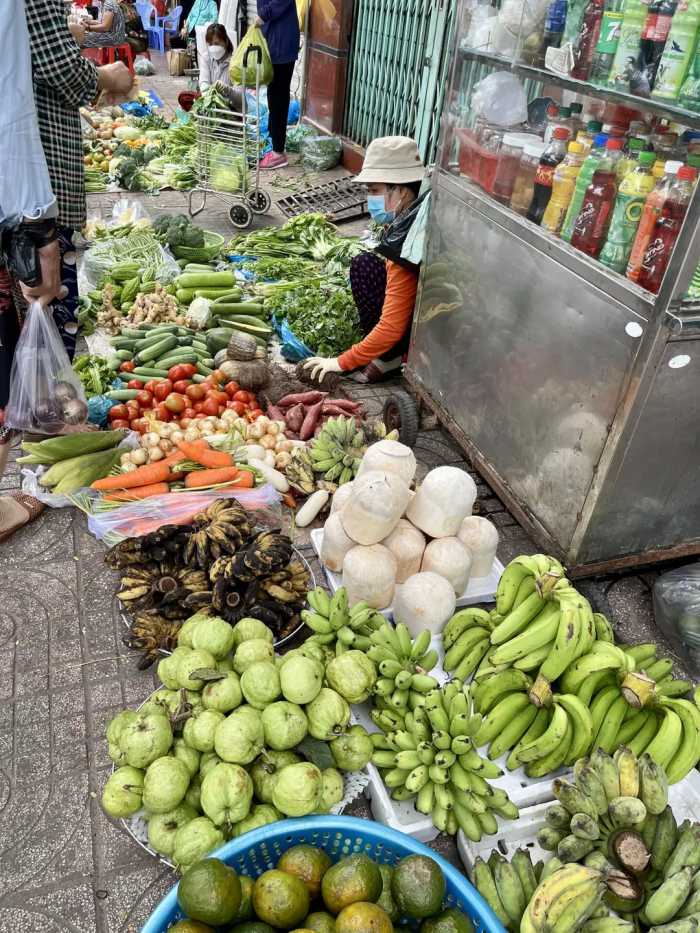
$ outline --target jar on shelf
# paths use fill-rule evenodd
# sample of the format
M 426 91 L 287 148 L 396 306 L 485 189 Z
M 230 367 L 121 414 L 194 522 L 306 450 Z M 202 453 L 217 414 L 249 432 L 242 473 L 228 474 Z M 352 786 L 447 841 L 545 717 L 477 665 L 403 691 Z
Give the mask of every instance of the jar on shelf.
M 547 145 L 542 141 L 525 144 L 515 178 L 510 204 L 511 209 L 525 217 L 532 202 L 535 178 L 541 157 Z
M 531 134 L 513 133 L 508 133 L 504 135 L 498 159 L 498 164 L 492 190 L 494 199 L 507 206 L 510 202 L 523 151 L 526 144 L 539 142 L 539 138 Z

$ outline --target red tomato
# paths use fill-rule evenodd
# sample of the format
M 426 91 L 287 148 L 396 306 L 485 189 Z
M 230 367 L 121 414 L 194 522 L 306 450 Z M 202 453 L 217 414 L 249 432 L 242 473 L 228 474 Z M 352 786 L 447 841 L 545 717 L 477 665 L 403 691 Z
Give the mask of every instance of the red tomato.
M 135 419 L 131 421 L 131 428 L 141 434 L 147 433 L 150 429 L 149 421 L 145 417 L 140 419 Z
M 159 380 L 153 379 L 145 383 L 144 390 L 149 392 L 153 395 L 155 391 L 155 388 Z
M 245 403 L 249 403 L 252 398 L 251 394 L 246 391 L 240 390 L 233 394 L 233 400 Z
M 186 390 L 190 387 L 190 380 L 186 379 L 182 379 L 174 382 L 173 385 L 173 391 L 179 394 L 185 394 Z
M 234 381 L 229 381 L 224 387 L 227 394 L 232 398 L 240 389 L 240 387 L 238 383 Z
M 204 413 L 200 412 L 195 415 L 195 420 L 199 420 L 204 418 L 207 417 Z
M 196 413 L 193 407 L 187 407 L 182 413 L 182 418 L 187 419 L 193 418 Z
M 219 414 L 219 405 L 215 399 L 208 398 L 202 403 L 202 411 L 205 415 L 210 416 L 215 416 Z
M 141 417 L 141 410 L 139 405 L 136 400 L 129 400 L 126 404 L 130 419 L 137 418 Z
M 169 369 L 168 373 L 168 377 L 173 383 L 180 380 L 188 378 L 189 372 L 185 364 L 176 364 Z
M 189 363 L 185 364 L 182 364 L 184 370 L 186 370 L 186 378 L 190 378 L 196 374 L 197 370 L 196 365 Z
M 130 380 L 127 384 L 127 389 L 133 389 L 140 390 L 142 386 L 141 380 Z
M 114 419 L 111 423 L 111 428 L 116 430 L 117 429 L 129 429 L 130 425 L 129 421 L 125 419 Z
M 187 402 L 184 396 L 172 391 L 165 400 L 165 405 L 172 413 L 181 414 L 187 406 Z
M 172 390 L 172 382 L 167 379 L 157 383 L 153 393 L 155 398 L 159 403 L 165 400 Z
M 142 409 L 147 408 L 152 408 L 153 396 L 151 392 L 144 389 L 140 391 L 136 397 L 136 400 L 139 404 Z
M 136 368 L 136 364 L 132 360 L 128 361 L 122 362 L 119 368 L 119 372 L 132 372 Z
M 192 384 L 187 387 L 185 395 L 192 401 L 200 401 L 206 396 L 206 388 L 202 385 L 196 384 Z
M 238 401 L 233 401 L 228 403 L 238 416 L 242 416 L 246 413 L 246 408 L 245 403 Z
M 256 409 L 251 410 L 248 416 L 251 421 L 255 421 L 265 413 L 261 410 L 256 408 Z
M 127 419 L 129 414 L 128 410 L 125 404 L 117 404 L 110 409 L 108 416 L 110 421 Z
M 209 389 L 206 394 L 206 398 L 215 400 L 217 404 L 222 405 L 226 403 L 229 399 L 229 398 L 226 392 L 215 390 L 217 389 Z
M 172 418 L 172 413 L 163 403 L 157 405 L 155 409 L 155 413 L 157 420 L 165 422 L 169 422 Z

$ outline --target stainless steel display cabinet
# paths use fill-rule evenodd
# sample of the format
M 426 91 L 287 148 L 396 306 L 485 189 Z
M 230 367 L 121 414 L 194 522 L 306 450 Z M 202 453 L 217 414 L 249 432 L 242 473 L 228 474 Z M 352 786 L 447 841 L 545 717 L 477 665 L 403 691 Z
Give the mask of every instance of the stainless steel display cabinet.
M 543 549 L 562 557 L 573 574 L 594 573 L 700 553 L 700 306 L 682 299 L 700 259 L 700 184 L 696 191 L 658 296 L 654 296 L 490 198 L 450 163 L 456 121 L 448 103 L 455 100 L 465 62 L 494 59 L 487 52 L 455 51 L 451 90 L 443 120 L 440 162 L 435 174 L 428 240 L 406 374 L 410 386 L 452 432 L 480 472 Z M 664 109 L 625 95 L 598 90 L 527 67 L 523 75 L 552 84 L 577 85 L 588 95 L 617 99 L 641 109 Z M 687 115 L 685 125 L 696 125 L 700 115 Z

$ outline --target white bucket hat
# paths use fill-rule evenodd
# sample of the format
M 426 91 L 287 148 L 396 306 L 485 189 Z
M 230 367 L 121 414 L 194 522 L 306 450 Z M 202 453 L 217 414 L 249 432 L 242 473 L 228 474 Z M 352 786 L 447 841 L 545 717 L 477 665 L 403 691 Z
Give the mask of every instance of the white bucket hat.
M 367 183 L 404 184 L 423 181 L 425 168 L 416 143 L 413 139 L 401 136 L 389 136 L 373 140 L 368 146 L 361 172 L 353 179 L 357 183 Z

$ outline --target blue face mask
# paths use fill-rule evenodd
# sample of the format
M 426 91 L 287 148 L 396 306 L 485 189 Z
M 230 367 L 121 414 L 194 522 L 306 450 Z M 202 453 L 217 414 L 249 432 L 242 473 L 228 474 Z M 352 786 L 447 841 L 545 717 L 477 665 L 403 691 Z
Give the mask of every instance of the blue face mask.
M 385 195 L 368 195 L 367 201 L 368 211 L 373 220 L 380 224 L 387 224 L 392 222 L 395 218 L 395 211 L 386 210 Z

